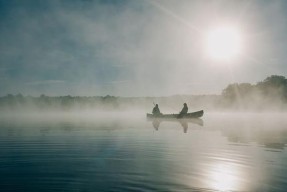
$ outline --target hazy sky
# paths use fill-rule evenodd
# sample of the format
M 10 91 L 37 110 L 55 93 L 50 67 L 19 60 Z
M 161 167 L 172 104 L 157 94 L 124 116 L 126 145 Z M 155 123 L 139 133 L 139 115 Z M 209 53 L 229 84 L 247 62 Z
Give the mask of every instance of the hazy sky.
M 287 0 L 240 0 L 225 0 L 216 1 L 192 0 L 182 1 L 168 0 L 157 1 L 145 0 L 103 0 L 99 1 L 87 0 L 72 1 L 68 0 L 0 0 L 0 95 L 21 93 L 25 95 L 86 95 L 148 96 L 162 96 L 178 94 L 219 94 L 229 83 L 238 82 L 245 82 L 256 83 L 273 74 L 286 76 L 287 68 Z M 240 32 L 242 40 L 242 49 L 240 55 L 227 62 L 210 59 L 205 52 L 204 42 L 207 31 L 213 26 L 235 25 Z

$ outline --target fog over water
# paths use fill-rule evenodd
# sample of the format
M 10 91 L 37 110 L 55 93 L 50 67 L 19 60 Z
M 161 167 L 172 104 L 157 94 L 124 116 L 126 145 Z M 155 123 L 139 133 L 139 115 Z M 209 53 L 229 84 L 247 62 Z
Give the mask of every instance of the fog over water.
M 31 0 L 0 0 L 0 191 L 10 192 L 49 192 L 60 191 L 91 192 L 98 191 L 105 192 L 156 191 L 239 192 L 256 191 L 285 192 L 287 188 L 287 110 L 287 69 L 286 65 L 287 55 L 287 1 L 235 0 L 183 0 L 179 1 L 165 0 L 145 0 L 141 1 L 127 0 L 60 0 L 39 1 Z M 201 118 L 177 118 L 185 102 L 190 112 L 205 110 Z M 162 114 L 175 114 L 173 118 L 146 118 L 157 103 Z M 227 40 L 235 34 L 238 45 L 233 52 Z M 236 32 L 217 36 L 217 32 Z M 216 51 L 222 44 L 225 49 Z M 211 47 L 216 48 L 209 53 Z M 237 55 L 230 54 L 238 51 Z
M 286 151 L 287 135 L 287 125 L 286 114 L 276 113 L 267 113 L 263 114 L 253 113 L 207 113 L 198 121 L 181 122 L 180 120 L 162 121 L 157 125 L 145 118 L 145 111 L 140 112 L 118 113 L 77 113 L 53 114 L 49 115 L 37 114 L 8 117 L 1 116 L 0 121 L 1 176 L 0 183 L 1 189 L 8 191 L 137 191 L 256 191 L 285 191 L 287 186 L 286 179 L 287 155 Z

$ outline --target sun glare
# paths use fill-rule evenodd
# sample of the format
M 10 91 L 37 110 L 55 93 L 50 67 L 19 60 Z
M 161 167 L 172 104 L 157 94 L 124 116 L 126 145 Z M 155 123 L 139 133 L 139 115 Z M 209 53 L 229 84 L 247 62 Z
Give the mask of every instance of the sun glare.
M 238 30 L 235 29 L 237 28 L 227 27 L 219 27 L 209 31 L 206 35 L 206 45 L 208 56 L 212 58 L 212 59 L 221 60 L 229 60 L 233 59 L 239 55 L 241 51 L 242 47 L 242 42 L 241 35 Z
M 209 175 L 208 173 L 209 181 L 209 186 L 213 189 L 224 191 L 239 190 L 244 189 L 244 185 L 243 187 L 242 182 L 241 176 L 243 176 L 241 170 L 236 166 L 232 164 L 224 164 L 218 163 L 220 164 L 215 164 L 211 169 Z

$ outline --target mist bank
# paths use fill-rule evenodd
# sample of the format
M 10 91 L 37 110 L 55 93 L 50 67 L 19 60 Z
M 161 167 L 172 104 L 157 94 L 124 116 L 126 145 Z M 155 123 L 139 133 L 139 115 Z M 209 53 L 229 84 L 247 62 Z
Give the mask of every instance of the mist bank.
M 44 112 L 55 111 L 86 111 L 95 110 L 104 111 L 143 110 L 147 112 L 150 112 L 155 103 L 159 104 L 160 108 L 163 113 L 170 112 L 175 113 L 180 111 L 183 103 L 187 103 L 189 107 L 190 111 L 200 110 L 202 109 L 212 111 L 226 111 L 230 110 L 247 111 L 287 111 L 287 79 L 283 76 L 273 75 L 253 85 L 249 83 L 236 83 L 230 84 L 224 89 L 220 95 L 178 95 L 162 97 L 136 97 L 102 96 L 50 96 L 42 95 L 38 97 L 24 96 L 21 94 L 14 95 L 10 94 L 0 98 L 0 111 L 20 112 L 25 111 L 40 111 Z
M 223 103 L 223 108 L 235 109 L 240 110 L 287 110 L 287 79 L 283 76 L 276 75 L 272 75 L 253 85 L 249 83 L 236 83 L 230 84 L 223 90 L 221 95 Z
M 134 110 L 132 111 L 140 110 L 151 111 L 155 103 L 160 105 L 161 110 L 170 112 L 174 112 L 180 111 L 184 102 L 188 103 L 189 107 L 201 109 L 202 108 L 208 108 L 208 109 L 220 107 L 220 103 L 222 96 L 218 95 L 179 95 L 164 97 L 121 97 L 106 95 L 108 96 L 93 96 L 89 97 L 83 96 L 61 96 L 55 97 L 43 95 L 39 96 L 41 97 L 24 96 L 20 94 L 14 95 L 10 94 L 0 98 L 0 107 L 2 111 L 13 111 L 17 112 L 24 111 L 41 111 L 45 112 L 54 111 L 88 111 L 93 110 L 98 111 L 113 111 Z

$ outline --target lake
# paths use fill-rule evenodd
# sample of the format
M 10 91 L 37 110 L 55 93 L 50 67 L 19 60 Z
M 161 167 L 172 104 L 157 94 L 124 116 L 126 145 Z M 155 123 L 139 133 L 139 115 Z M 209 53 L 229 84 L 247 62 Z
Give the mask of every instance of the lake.
M 75 191 L 79 192 L 104 191 L 209 191 L 287 191 L 287 155 L 286 151 L 287 135 L 287 123 L 286 114 L 276 113 L 265 114 L 245 113 L 206 113 L 201 120 L 181 121 L 147 121 L 145 113 L 121 114 L 114 113 L 110 114 L 106 113 L 84 114 L 65 114 L 1 116 L 0 121 L 0 189 L 5 192 L 12 191 L 42 192 L 51 191 Z

